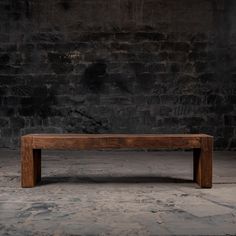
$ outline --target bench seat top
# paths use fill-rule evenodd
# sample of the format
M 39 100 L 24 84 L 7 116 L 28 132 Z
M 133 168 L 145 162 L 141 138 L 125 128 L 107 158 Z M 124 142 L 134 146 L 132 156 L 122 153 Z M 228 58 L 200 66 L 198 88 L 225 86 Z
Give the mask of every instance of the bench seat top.
M 205 134 L 75 134 L 71 133 L 65 134 L 56 134 L 43 133 L 39 134 L 28 134 L 21 137 L 31 137 L 50 138 L 88 138 L 94 138 L 113 137 L 127 138 L 130 137 L 154 137 L 159 138 L 172 137 L 185 138 L 204 137 L 212 137 L 212 136 Z
M 212 136 L 204 134 L 29 134 L 21 137 L 21 142 L 26 144 L 32 146 L 33 149 L 77 149 L 82 150 L 87 149 L 101 149 L 124 148 L 201 148 L 202 139 L 213 138 Z

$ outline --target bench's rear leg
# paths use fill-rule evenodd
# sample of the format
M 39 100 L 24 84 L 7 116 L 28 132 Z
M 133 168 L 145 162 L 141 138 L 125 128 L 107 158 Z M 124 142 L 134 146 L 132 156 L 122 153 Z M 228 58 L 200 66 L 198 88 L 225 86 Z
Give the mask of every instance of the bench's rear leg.
M 35 176 L 34 177 L 36 181 L 36 183 L 39 183 L 41 180 L 41 149 L 33 149 L 33 154 L 34 172 Z
M 200 155 L 201 149 L 199 148 L 194 148 L 193 151 L 193 178 L 194 182 L 195 182 L 199 183 L 200 181 L 200 175 L 201 177 L 200 168 Z
M 32 149 L 31 142 L 30 138 L 23 138 L 21 142 L 21 186 L 24 187 L 34 187 L 41 179 L 41 150 L 37 149 Z
M 201 188 L 211 188 L 212 186 L 212 163 L 213 143 L 213 139 L 210 137 L 203 137 L 201 141 L 201 148 L 193 150 L 193 161 L 194 165 L 193 169 L 194 175 L 193 173 L 194 181 L 195 181 L 199 184 Z

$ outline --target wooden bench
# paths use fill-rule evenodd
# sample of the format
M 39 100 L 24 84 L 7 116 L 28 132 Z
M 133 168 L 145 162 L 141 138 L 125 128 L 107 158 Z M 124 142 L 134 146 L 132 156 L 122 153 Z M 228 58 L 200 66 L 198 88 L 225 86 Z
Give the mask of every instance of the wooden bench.
M 41 181 L 41 149 L 87 150 L 96 149 L 118 149 L 122 148 L 135 149 L 142 149 L 140 148 L 151 149 L 163 148 L 174 149 L 179 148 L 186 149 L 193 148 L 193 179 L 203 188 L 212 188 L 212 163 L 213 141 L 213 137 L 205 134 L 179 134 L 181 135 L 171 134 L 160 135 L 152 134 L 30 134 L 21 137 L 21 183 L 22 187 L 33 187 Z

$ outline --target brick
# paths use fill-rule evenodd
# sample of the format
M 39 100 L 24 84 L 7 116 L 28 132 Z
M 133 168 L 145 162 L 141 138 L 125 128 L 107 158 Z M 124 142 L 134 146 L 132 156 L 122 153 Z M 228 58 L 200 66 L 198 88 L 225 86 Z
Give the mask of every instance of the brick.
M 232 104 L 236 104 L 236 95 L 230 95 L 228 98 L 229 102 Z
M 203 73 L 207 71 L 208 70 L 208 66 L 207 62 L 203 62 L 197 61 L 199 62 L 195 62 L 194 65 L 197 73 Z
M 8 53 L 17 51 L 17 47 L 16 44 L 12 43 L 13 44 L 8 43 L 10 44 L 0 44 L 0 52 L 8 52 Z
M 200 61 L 209 60 L 208 53 L 204 52 L 191 52 L 189 55 L 189 60 L 192 61 Z
M 189 43 L 183 42 L 170 42 L 166 41 L 161 44 L 161 50 L 166 51 L 184 52 L 189 52 L 190 48 L 190 47 Z
M 51 63 L 51 67 L 53 71 L 57 74 L 66 74 L 72 72 L 74 70 L 74 66 L 72 64 L 64 63 L 56 64 L 58 63 Z
M 138 61 L 138 59 L 137 55 L 133 54 L 134 53 L 129 53 L 125 51 L 113 51 L 115 52 L 111 52 L 111 54 L 109 56 L 110 57 L 112 62 L 121 62 L 119 63 L 128 62 L 133 62 Z M 91 60 L 94 55 L 92 55 L 92 57 L 87 59 Z M 108 56 L 107 54 L 105 55 Z
M 54 32 L 53 33 L 49 32 L 42 32 L 44 33 L 39 32 L 41 33 L 36 33 L 32 35 L 30 41 L 35 42 L 51 42 L 53 43 L 62 41 L 64 38 L 63 34 Z
M 184 63 L 183 69 L 184 73 L 192 74 L 192 75 L 196 74 L 196 68 L 194 64 L 195 63 L 186 63 L 185 65 Z
M 13 129 L 11 128 L 2 128 L 1 131 L 1 136 L 4 140 L 5 139 L 9 137 L 12 138 L 13 133 Z
M 173 42 L 163 42 L 161 45 L 161 50 L 166 51 L 174 51 L 175 49 L 175 43 Z
M 5 96 L 7 97 L 3 97 L 3 102 L 2 100 L 3 105 L 8 106 L 18 106 L 16 105 L 20 104 L 20 98 L 17 96 Z
M 200 107 L 195 107 L 191 105 L 177 105 L 173 110 L 173 114 L 178 117 L 179 115 L 179 117 L 184 116 L 190 116 L 195 114 L 197 110 L 198 112 L 199 108 Z
M 1 65 L 0 63 L 0 70 L 2 74 L 12 75 L 17 74 L 21 74 L 23 72 L 22 67 L 13 65 Z
M 166 65 L 163 63 L 151 63 L 147 65 L 148 71 L 151 73 L 166 72 L 167 70 Z
M 11 127 L 13 127 L 19 129 L 24 127 L 25 125 L 25 120 L 23 118 L 19 117 L 11 117 L 10 121 Z
M 203 74 L 199 75 L 198 79 L 199 79 L 201 83 L 210 83 L 216 81 L 217 78 L 215 77 L 218 76 L 214 73 L 201 73 Z
M 179 103 L 185 105 L 200 105 L 202 100 L 201 99 L 200 97 L 193 95 L 182 95 L 181 97 L 180 95 Z
M 132 104 L 146 105 L 147 103 L 146 98 L 147 100 L 147 97 L 143 95 L 135 95 L 133 96 L 132 97 Z
M 181 65 L 178 63 L 171 63 L 167 65 L 168 69 L 168 71 L 170 71 L 172 73 L 176 73 L 181 71 Z
M 153 92 L 154 94 L 159 95 L 166 94 L 168 90 L 168 86 L 164 84 L 155 83 L 154 85 Z
M 4 34 L 0 33 L 0 43 L 4 43 L 9 42 L 9 35 L 8 34 Z
M 126 51 L 130 51 L 134 46 L 134 44 L 132 44 L 128 41 L 129 42 L 122 42 L 118 41 L 120 42 L 112 42 L 109 44 L 109 48 L 112 50 Z
M 234 115 L 225 115 L 224 118 L 224 124 L 227 126 L 236 126 L 236 116 Z
M 155 117 L 151 116 L 150 111 L 148 110 L 141 110 L 143 111 L 139 111 L 139 120 L 141 125 L 143 126 L 153 124 L 157 123 L 156 122 L 156 121 Z
M 136 50 L 138 50 L 138 48 L 142 49 L 144 52 L 155 53 L 159 52 L 160 46 L 160 42 L 153 42 L 148 41 L 146 42 L 142 42 L 141 45 L 140 44 L 137 48 L 136 46 Z
M 201 126 L 205 124 L 205 119 L 201 118 L 203 117 L 198 117 L 193 116 L 189 117 L 185 117 L 180 119 L 180 124 L 182 125 L 191 126 L 189 127 L 194 126 Z
M 189 43 L 183 42 L 176 42 L 174 47 L 174 51 L 186 52 L 187 54 L 190 50 L 190 46 Z
M 0 53 L 0 64 L 7 64 L 9 62 L 10 58 L 8 54 L 5 54 L 1 55 Z
M 140 61 L 145 62 L 143 63 L 151 62 L 159 60 L 159 56 L 157 54 L 153 53 L 149 53 L 143 52 L 144 53 L 139 53 L 137 54 L 136 59 L 138 59 Z
M 228 140 L 224 139 L 226 138 L 219 137 L 215 137 L 214 140 L 214 146 L 218 147 L 220 150 L 225 150 L 228 146 L 229 145 Z
M 0 127 L 7 127 L 9 124 L 9 120 L 6 118 L 0 118 Z
M 169 52 L 168 55 L 168 60 L 170 61 L 177 62 L 181 62 L 185 63 L 187 60 L 187 53 L 181 52 Z
M 2 102 L 2 97 L 8 95 L 9 89 L 7 86 L 0 86 L 0 94 L 1 100 Z M 1 105 L 1 101 L 0 103 Z
M 227 114 L 233 111 L 234 110 L 233 105 L 228 103 L 229 104 L 225 104 L 224 103 L 220 104 L 212 104 L 212 105 L 208 107 L 208 111 L 215 114 L 221 114 L 219 115 L 226 114 Z
M 28 96 L 32 94 L 32 87 L 30 86 L 22 86 L 18 85 L 20 86 L 12 86 L 11 89 L 11 94 L 17 96 Z
M 172 112 L 172 108 L 168 106 L 161 106 L 160 109 L 160 116 L 170 116 Z
M 228 126 L 224 127 L 217 127 L 215 134 L 215 135 L 219 137 L 226 138 L 224 137 L 230 138 L 234 136 L 234 129 L 231 127 L 227 127 Z
M 230 149 L 235 150 L 236 150 L 236 138 L 233 138 L 230 143 Z M 224 142 L 225 142 L 225 141 L 224 140 Z
M 147 104 L 149 105 L 160 104 L 160 97 L 156 95 L 157 96 L 149 96 L 145 99 L 147 99 Z
M 81 33 L 71 35 L 69 36 L 72 41 L 84 42 L 95 41 L 111 41 L 115 39 L 116 35 L 114 33 L 104 32 L 96 32 L 92 33 L 87 33 L 79 34 Z
M 214 94 L 210 95 L 208 95 L 207 98 L 207 104 L 213 104 L 218 105 L 223 103 L 224 102 L 224 98 L 222 96 Z
M 31 107 L 24 107 L 20 109 L 19 112 L 20 116 L 24 116 L 22 117 L 29 116 L 34 116 L 35 112 L 34 111 Z
M 179 97 L 175 95 L 161 95 L 160 98 L 161 104 L 177 104 L 177 103 L 179 99 Z
M 208 124 L 212 126 L 215 126 L 216 127 L 220 125 L 223 125 L 224 121 L 223 122 L 223 117 L 219 115 L 217 116 L 213 114 L 210 114 L 205 116 L 206 122 Z
M 143 73 L 141 74 L 136 74 L 135 80 L 136 84 L 135 82 L 135 88 L 138 93 L 138 91 L 141 92 L 147 92 L 149 93 L 153 91 L 155 82 L 155 77 L 150 73 Z
M 131 62 L 130 64 L 129 62 L 127 66 L 133 71 L 137 74 L 140 74 L 149 72 L 148 67 L 145 63 L 139 62 Z
M 192 50 L 197 52 L 202 51 L 203 51 L 207 50 L 208 46 L 209 46 L 207 42 L 195 42 L 192 47 L 193 47 Z
M 131 105 L 132 103 L 131 97 L 123 97 L 113 96 L 109 98 L 105 97 L 101 98 L 101 99 L 100 103 L 103 104 L 119 105 L 122 106 L 127 105 Z
M 116 73 L 129 73 L 130 69 L 128 65 L 128 63 L 109 63 L 107 66 L 107 71 L 109 74 Z
M 0 106 L 0 116 L 3 117 L 9 117 L 14 115 L 16 111 L 15 110 L 13 107 L 7 107 L 4 105 L 5 106 Z
M 158 54 L 159 60 L 159 61 L 164 62 L 168 60 L 169 60 L 169 52 L 161 52 Z
M 126 42 L 131 40 L 135 37 L 134 36 L 132 33 L 123 32 L 119 32 L 115 34 L 115 39 L 121 41 L 126 41 Z
M 84 74 L 81 80 L 80 79 L 80 83 L 84 89 L 92 92 L 97 93 L 105 90 L 105 83 L 108 76 L 107 71 L 107 64 L 103 62 L 95 62 L 97 63 L 93 63 L 86 68 L 84 72 Z
M 115 77 L 113 74 L 113 76 L 109 78 L 111 79 L 112 83 L 109 87 L 112 86 L 112 89 L 114 93 L 119 94 L 123 93 L 128 94 L 133 93 L 134 86 L 132 85 L 135 84 L 131 81 L 127 81 L 127 77 L 122 76 L 124 75 L 118 76 L 116 75 Z
M 164 40 L 166 38 L 165 35 L 157 32 L 158 33 L 154 32 L 139 32 L 135 34 L 135 39 L 138 40 L 144 40 L 159 41 Z
M 203 121 L 203 126 L 201 126 L 199 132 L 201 133 L 205 133 L 211 135 L 215 135 L 216 132 L 215 127 L 214 127 L 210 125 L 211 126 L 206 126 L 206 125 Z
M 169 118 L 164 118 L 160 120 L 159 120 L 157 125 L 159 126 L 170 127 L 168 126 L 173 127 L 178 127 L 179 123 L 179 119 L 176 117 L 167 117 Z
M 67 64 L 71 63 L 71 60 L 66 54 L 62 53 L 53 53 L 49 52 L 48 55 L 48 59 L 50 63 L 59 64 L 63 64 L 63 63 Z
M 198 33 L 194 34 L 191 38 L 191 42 L 200 42 L 205 41 L 205 42 L 209 40 L 209 38 L 207 34 L 203 33 Z

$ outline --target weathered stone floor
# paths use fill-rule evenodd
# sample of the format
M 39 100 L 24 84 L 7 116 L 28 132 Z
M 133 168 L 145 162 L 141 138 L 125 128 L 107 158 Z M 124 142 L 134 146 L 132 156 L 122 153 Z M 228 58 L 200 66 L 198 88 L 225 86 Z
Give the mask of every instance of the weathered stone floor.
M 20 184 L 20 166 L 19 151 L 7 150 L 0 150 L 0 235 L 143 235 L 236 235 L 236 152 L 215 152 L 214 159 L 214 185 L 212 189 L 200 189 L 192 180 L 192 154 L 188 152 L 147 152 L 121 151 L 43 152 L 43 180 L 41 186 L 30 189 L 21 189 Z

